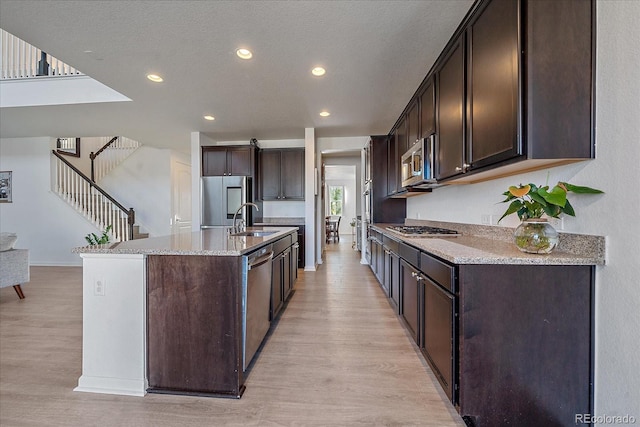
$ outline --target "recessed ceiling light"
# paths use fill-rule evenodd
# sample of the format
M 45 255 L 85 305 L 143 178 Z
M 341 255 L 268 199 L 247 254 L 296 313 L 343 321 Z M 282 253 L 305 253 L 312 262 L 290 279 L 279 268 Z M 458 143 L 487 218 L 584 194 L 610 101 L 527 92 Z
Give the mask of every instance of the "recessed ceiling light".
M 322 67 L 316 67 L 311 70 L 311 71 L 314 76 L 323 76 L 326 72 L 326 70 Z
M 245 48 L 238 48 L 236 52 L 237 56 L 242 59 L 251 59 L 252 57 L 253 56 L 251 51 Z
M 154 74 L 148 74 L 147 77 L 150 81 L 158 83 L 161 82 L 163 82 L 163 78 L 158 75 Z
M 216 120 L 215 119 L 215 117 L 211 115 L 204 115 L 204 119 L 210 121 Z
M 320 116 L 325 117 L 331 116 L 329 115 L 331 114 L 327 111 L 323 111 L 319 113 Z

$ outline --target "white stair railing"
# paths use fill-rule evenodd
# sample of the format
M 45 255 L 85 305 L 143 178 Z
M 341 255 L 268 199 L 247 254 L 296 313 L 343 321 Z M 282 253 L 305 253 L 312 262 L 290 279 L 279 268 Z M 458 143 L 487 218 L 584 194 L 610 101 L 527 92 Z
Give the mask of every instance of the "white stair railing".
M 19 79 L 40 77 L 84 75 L 80 71 L 46 53 L 0 28 L 0 79 Z
M 51 169 L 52 177 L 52 191 L 64 200 L 96 226 L 101 231 L 111 226 L 111 237 L 117 241 L 125 241 L 133 238 L 133 225 L 135 221 L 135 214 L 133 209 L 127 209 L 116 201 L 97 185 L 54 151 L 53 152 Z
M 119 137 L 111 138 L 105 137 L 103 148 L 95 153 L 91 153 L 90 157 L 92 160 L 92 179 L 96 182 L 98 182 L 119 164 L 140 147 L 139 142 L 125 137 Z

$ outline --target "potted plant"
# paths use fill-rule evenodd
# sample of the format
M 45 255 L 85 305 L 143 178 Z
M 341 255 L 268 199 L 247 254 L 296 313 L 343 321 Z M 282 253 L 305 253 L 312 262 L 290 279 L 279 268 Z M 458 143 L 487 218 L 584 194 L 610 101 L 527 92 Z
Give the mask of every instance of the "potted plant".
M 548 222 L 547 217 L 559 218 L 563 213 L 575 217 L 575 212 L 567 197 L 568 192 L 579 194 L 593 194 L 604 193 L 600 190 L 583 186 L 578 186 L 563 182 L 558 182 L 551 190 L 548 185 L 540 186 L 530 183 L 525 185 L 511 186 L 503 195 L 507 197 L 501 203 L 511 203 L 498 222 L 510 214 L 516 213 L 522 222 L 515 230 L 514 237 L 516 245 L 521 251 L 529 253 L 548 254 L 558 245 L 558 233 Z
M 99 238 L 95 233 L 90 233 L 85 236 L 85 240 L 89 243 L 90 246 L 105 244 L 109 243 L 110 239 L 109 234 L 112 228 L 112 225 L 108 225 Z

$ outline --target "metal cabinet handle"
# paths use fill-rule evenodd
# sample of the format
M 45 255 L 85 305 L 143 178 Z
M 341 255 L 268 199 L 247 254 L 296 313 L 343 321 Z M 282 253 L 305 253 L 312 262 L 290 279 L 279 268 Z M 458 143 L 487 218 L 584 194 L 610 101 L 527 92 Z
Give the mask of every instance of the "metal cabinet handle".
M 454 168 L 456 169 L 454 170 L 458 171 L 462 171 L 463 169 L 463 168 L 458 166 Z
M 417 273 L 415 272 L 411 272 L 411 276 L 415 278 L 416 276 L 417 278 Z

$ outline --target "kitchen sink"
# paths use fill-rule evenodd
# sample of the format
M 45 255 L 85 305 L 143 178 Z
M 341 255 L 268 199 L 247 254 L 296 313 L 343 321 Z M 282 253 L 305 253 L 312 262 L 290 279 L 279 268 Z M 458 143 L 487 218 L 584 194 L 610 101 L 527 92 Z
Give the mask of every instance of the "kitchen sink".
M 257 230 L 253 230 L 255 231 L 246 231 L 234 233 L 230 233 L 230 236 L 234 236 L 234 237 L 238 236 L 259 237 L 263 237 L 271 235 L 277 232 L 278 231 Z

